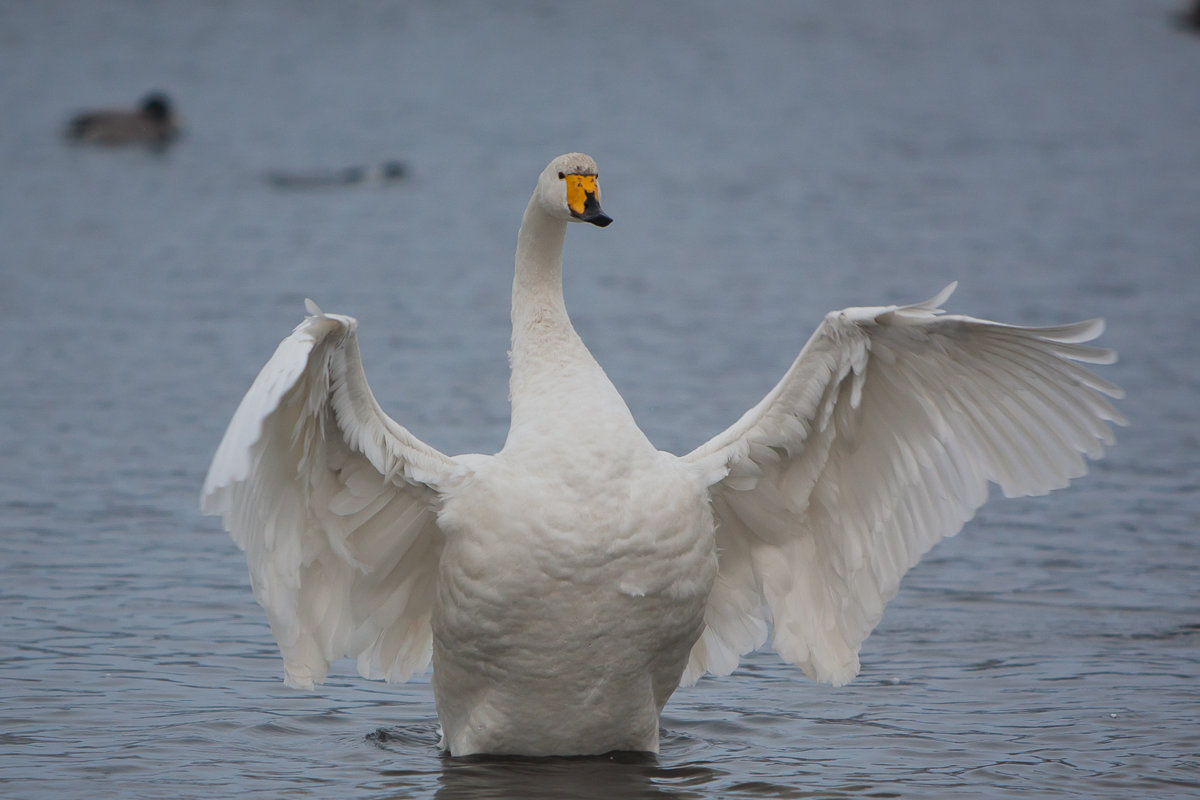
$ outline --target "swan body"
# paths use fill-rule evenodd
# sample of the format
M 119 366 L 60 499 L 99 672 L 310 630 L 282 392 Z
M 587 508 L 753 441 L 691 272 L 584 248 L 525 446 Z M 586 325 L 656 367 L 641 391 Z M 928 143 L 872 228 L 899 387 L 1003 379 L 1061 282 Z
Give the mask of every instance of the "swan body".
M 1121 391 L 1080 364 L 1112 362 L 1113 352 L 1084 344 L 1103 330 L 1099 320 L 1048 328 L 1023 328 L 941 312 L 953 285 L 926 303 L 830 312 L 775 389 L 731 427 L 683 458 L 654 449 L 570 323 L 562 297 L 561 252 L 568 221 L 606 225 L 593 159 L 567 153 L 542 171 L 519 230 L 512 303 L 511 427 L 500 453 L 449 457 L 424 444 L 381 411 L 364 378 L 352 318 L 309 307 L 309 316 L 280 345 L 239 406 L 216 453 L 203 490 L 202 509 L 219 515 L 246 555 L 256 597 L 267 611 L 290 685 L 313 688 L 336 657 L 355 656 L 363 676 L 401 682 L 433 662 L 433 686 L 446 749 L 453 754 L 581 755 L 621 750 L 658 751 L 658 717 L 671 692 L 706 673 L 727 674 L 771 633 L 774 649 L 814 679 L 841 684 L 858 673 L 858 652 L 907 570 L 940 538 L 955 534 L 985 499 L 989 480 L 1011 495 L 1045 493 L 1086 472 L 1083 456 L 1098 458 L 1123 417 L 1105 400 Z

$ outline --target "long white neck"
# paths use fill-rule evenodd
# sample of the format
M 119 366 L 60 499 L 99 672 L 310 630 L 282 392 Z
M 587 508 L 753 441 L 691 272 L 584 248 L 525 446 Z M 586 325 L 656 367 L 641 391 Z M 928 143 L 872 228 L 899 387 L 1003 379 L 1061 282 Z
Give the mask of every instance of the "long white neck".
M 512 419 L 507 447 L 518 441 L 533 442 L 548 437 L 571 437 L 578 433 L 580 417 L 605 425 L 618 417 L 632 425 L 632 419 L 623 401 L 573 328 L 566 311 L 562 287 L 562 248 L 568 223 L 545 212 L 534 197 L 526 210 L 518 236 L 512 299 L 512 330 L 510 394 Z
M 562 290 L 562 253 L 567 221 L 553 218 L 539 207 L 536 196 L 530 202 L 525 212 L 518 235 L 512 300 L 513 349 L 515 358 L 524 335 L 539 329 L 549 327 L 573 331 L 566 313 Z

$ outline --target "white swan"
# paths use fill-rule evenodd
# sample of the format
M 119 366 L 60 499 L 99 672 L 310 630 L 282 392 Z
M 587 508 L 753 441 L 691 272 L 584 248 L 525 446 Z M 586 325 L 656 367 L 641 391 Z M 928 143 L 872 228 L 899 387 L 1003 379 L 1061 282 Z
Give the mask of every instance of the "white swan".
M 954 285 L 926 303 L 830 312 L 776 388 L 730 428 L 683 458 L 654 449 L 568 320 L 561 289 L 561 250 L 568 221 L 606 225 L 593 159 L 572 153 L 553 160 L 540 176 L 519 231 L 512 305 L 511 430 L 499 454 L 448 457 L 419 441 L 381 411 L 364 378 L 352 318 L 316 309 L 279 346 L 237 409 L 208 473 L 201 506 L 219 515 L 246 554 L 255 594 L 269 616 L 290 685 L 312 688 L 335 658 L 355 655 L 361 675 L 401 682 L 433 661 L 433 685 L 446 748 L 452 753 L 587 754 L 618 750 L 657 751 L 659 714 L 674 689 L 706 673 L 727 674 L 773 630 L 773 648 L 816 680 L 842 684 L 857 674 L 859 649 L 907 570 L 940 538 L 956 533 L 985 499 L 988 480 L 1010 495 L 1037 494 L 1068 484 L 1113 438 L 1108 422 L 1125 423 L 1105 398 L 1121 392 L 1076 363 L 1112 363 L 1113 352 L 1081 344 L 1101 334 L 1100 320 L 1049 328 L 1023 328 L 940 312 Z

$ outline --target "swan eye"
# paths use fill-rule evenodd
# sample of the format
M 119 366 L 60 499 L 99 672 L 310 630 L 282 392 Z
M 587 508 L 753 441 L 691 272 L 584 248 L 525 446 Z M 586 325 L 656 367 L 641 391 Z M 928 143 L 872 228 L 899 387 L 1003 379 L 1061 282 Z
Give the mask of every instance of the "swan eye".
M 564 172 L 560 171 L 558 173 L 558 178 L 561 179 L 565 179 L 566 176 Z

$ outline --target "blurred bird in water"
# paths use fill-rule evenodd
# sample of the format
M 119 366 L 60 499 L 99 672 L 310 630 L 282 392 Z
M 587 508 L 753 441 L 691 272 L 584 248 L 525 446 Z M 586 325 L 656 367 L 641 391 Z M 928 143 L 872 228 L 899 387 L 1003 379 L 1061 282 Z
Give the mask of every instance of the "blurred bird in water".
M 272 187 L 280 189 L 314 189 L 364 184 L 382 184 L 396 181 L 406 176 L 407 170 L 402 161 L 388 160 L 377 165 L 365 166 L 353 166 L 339 169 L 323 170 L 299 171 L 271 170 L 264 175 L 265 179 Z
M 68 140 L 105 145 L 143 144 L 158 147 L 166 147 L 180 135 L 180 124 L 171 102 L 165 93 L 155 91 L 144 96 L 136 108 L 126 109 L 98 109 L 83 111 L 72 118 L 66 126 L 65 135 Z

